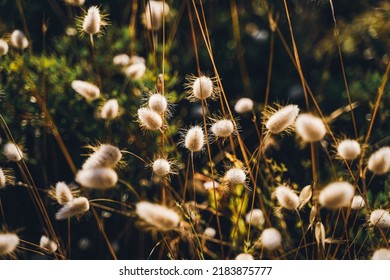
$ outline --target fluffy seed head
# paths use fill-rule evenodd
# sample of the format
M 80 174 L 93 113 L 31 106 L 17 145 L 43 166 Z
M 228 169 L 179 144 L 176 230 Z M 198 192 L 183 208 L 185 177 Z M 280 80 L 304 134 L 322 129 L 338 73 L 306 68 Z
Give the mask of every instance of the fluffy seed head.
M 208 227 L 207 227 L 204 232 L 204 235 L 211 238 L 214 238 L 216 234 L 216 230 L 214 228 Z
M 101 144 L 99 147 L 95 148 L 95 150 L 89 157 L 85 162 L 82 167 L 82 169 L 107 168 L 115 168 L 117 164 L 118 164 L 122 157 L 122 154 L 118 147 L 108 144 Z
M 218 182 L 214 181 L 208 181 L 203 183 L 203 187 L 207 190 L 209 190 L 215 187 L 216 189 L 220 187 L 220 184 Z
M 390 260 L 390 250 L 385 248 L 381 248 L 377 250 L 376 250 L 373 255 L 371 259 L 374 260 Z
M 56 218 L 57 220 L 61 220 L 68 219 L 74 217 L 81 217 L 84 213 L 88 211 L 90 206 L 89 203 L 88 199 L 84 197 L 77 197 L 79 198 L 75 198 L 71 201 L 63 206 L 56 214 Z
M 234 110 L 239 114 L 244 114 L 252 111 L 254 106 L 253 101 L 249 98 L 240 98 L 236 103 L 234 107 Z
M 192 96 L 200 100 L 203 100 L 207 98 L 212 96 L 213 90 L 213 84 L 212 80 L 208 77 L 204 76 L 199 76 L 201 77 L 196 78 L 192 86 Z
M 382 147 L 371 155 L 368 162 L 368 169 L 370 169 L 374 174 L 381 175 L 386 173 L 390 171 L 390 147 Z
M 65 0 L 66 3 L 73 6 L 82 6 L 85 2 L 85 0 Z
M 131 62 L 130 57 L 126 54 L 119 54 L 113 57 L 113 63 L 122 67 L 128 66 Z
M 5 144 L 3 148 L 3 153 L 8 160 L 16 162 L 20 161 L 23 157 L 23 154 L 20 148 L 15 144 L 11 142 L 9 142 Z
M 100 97 L 100 89 L 96 86 L 91 83 L 79 80 L 76 80 L 71 83 L 71 87 L 79 94 L 84 97 L 87 101 L 92 101 Z
M 224 138 L 228 137 L 232 134 L 234 130 L 234 126 L 232 121 L 227 119 L 223 119 L 214 123 L 211 127 L 211 132 L 218 138 Z
M 119 112 L 119 107 L 117 99 L 110 99 L 102 107 L 100 115 L 102 119 L 108 120 L 112 120 L 116 118 L 118 116 Z
M 255 226 L 259 227 L 262 226 L 265 222 L 265 220 L 263 212 L 259 209 L 253 209 L 248 213 L 246 214 L 245 219 L 246 223 L 253 225 L 251 226 Z
M 156 94 L 152 94 L 149 98 L 148 104 L 149 108 L 158 113 L 160 114 L 165 113 L 168 107 L 168 103 L 166 97 L 158 93 L 154 93 Z
M 0 233 L 0 256 L 3 256 L 8 255 L 15 251 L 15 250 L 19 243 L 19 238 L 16 234 L 10 233 Z
M 357 210 L 361 209 L 365 207 L 365 202 L 361 196 L 359 195 L 355 195 L 353 198 L 351 205 L 351 208 L 355 210 Z
M 264 230 L 261 235 L 260 240 L 263 247 L 268 250 L 273 250 L 278 249 L 281 245 L 282 237 L 280 233 L 277 229 L 273 228 L 268 228 Z
M 382 209 L 373 210 L 369 218 L 369 221 L 371 225 L 379 228 L 390 228 L 390 215 L 389 211 Z
M 250 254 L 246 253 L 242 253 L 238 255 L 237 255 L 235 259 L 236 260 L 254 260 L 253 256 Z
M 299 198 L 295 192 L 287 186 L 281 185 L 275 189 L 275 194 L 278 201 L 281 206 L 289 210 L 295 210 L 298 208 L 299 204 L 300 203 Z
M 130 79 L 134 80 L 138 80 L 142 78 L 146 71 L 146 65 L 143 63 L 135 63 L 133 64 L 132 64 L 125 69 L 125 75 Z
M 42 236 L 40 240 L 40 246 L 45 249 L 51 253 L 53 253 L 57 251 L 57 245 L 54 241 L 50 240 L 47 236 L 43 235 Z
M 361 152 L 361 148 L 359 143 L 355 140 L 351 140 L 347 139 L 340 142 L 337 148 L 338 155 L 343 159 L 348 160 L 352 160 L 356 158 Z
M 64 205 L 68 203 L 73 200 L 73 196 L 71 190 L 68 185 L 63 182 L 58 182 L 55 187 L 55 198 L 57 202 L 61 205 Z
M 187 132 L 184 139 L 184 145 L 189 151 L 193 152 L 197 152 L 202 150 L 204 146 L 204 134 L 203 130 L 200 126 L 196 125 L 196 126 L 191 127 Z
M 78 183 L 84 187 L 96 189 L 103 190 L 111 188 L 115 186 L 118 180 L 118 176 L 116 172 L 112 169 L 108 168 L 95 168 L 93 169 L 86 169 L 80 170 L 77 174 L 75 179 L 77 183 Z
M 281 108 L 277 111 L 271 116 L 268 119 L 265 125 L 268 130 L 272 133 L 274 134 L 278 134 L 284 131 L 294 125 L 294 123 L 299 113 L 299 109 L 297 105 L 292 105 L 292 104 Z
M 156 31 L 160 29 L 162 26 L 162 21 L 163 17 L 168 15 L 169 11 L 169 7 L 167 3 L 165 3 L 162 1 L 149 1 L 146 6 L 145 9 L 145 25 L 147 29 Z
M 169 231 L 174 229 L 178 227 L 180 220 L 180 216 L 174 211 L 164 206 L 143 201 L 136 204 L 136 212 L 139 217 L 151 226 L 155 227 L 161 231 Z
M 169 174 L 171 170 L 171 166 L 169 162 L 165 159 L 161 158 L 157 159 L 153 162 L 153 171 L 157 176 L 162 177 L 163 177 Z
M 11 35 L 11 40 L 10 38 L 11 44 L 14 48 L 20 49 L 22 50 L 27 48 L 29 44 L 29 43 L 25 35 L 22 31 L 18 30 L 14 30 L 12 34 Z
M 319 199 L 320 204 L 326 208 L 335 209 L 349 206 L 350 203 L 354 195 L 354 188 L 350 183 L 346 182 L 335 182 L 328 185 L 320 192 Z
M 225 179 L 228 185 L 232 185 L 245 184 L 246 178 L 246 174 L 244 170 L 240 168 L 232 168 L 228 170 L 225 175 Z
M 326 133 L 326 128 L 321 118 L 319 118 L 310 114 L 300 114 L 297 118 L 295 124 L 296 130 L 299 135 L 304 141 L 309 142 L 315 142 L 319 141 L 323 139 Z
M 141 128 L 149 130 L 157 130 L 161 128 L 163 124 L 163 121 L 161 115 L 149 108 L 144 107 L 139 109 L 138 108 L 137 114 L 138 112 L 138 117 L 140 124 Z
M 8 53 L 9 47 L 8 45 L 4 40 L 0 39 L 0 56 L 6 55 Z
M 99 8 L 96 6 L 91 6 L 88 10 L 83 22 L 83 29 L 87 34 L 94 35 L 100 32 L 100 30 L 102 23 L 102 19 L 101 17 Z

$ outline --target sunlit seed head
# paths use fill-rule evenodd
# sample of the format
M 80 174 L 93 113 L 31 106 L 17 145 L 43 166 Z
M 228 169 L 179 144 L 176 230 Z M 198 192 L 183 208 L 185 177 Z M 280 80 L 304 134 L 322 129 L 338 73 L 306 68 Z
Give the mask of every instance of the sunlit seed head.
M 295 124 L 296 130 L 299 136 L 306 142 L 316 142 L 322 140 L 326 134 L 326 128 L 321 118 L 319 118 L 310 114 L 300 114 L 297 118 Z
M 371 259 L 374 260 L 390 260 L 390 249 L 385 248 L 381 248 L 377 250 L 373 253 L 373 255 Z
M 40 241 L 40 247 L 44 248 L 46 250 L 51 253 L 55 253 L 56 252 L 58 247 L 56 243 L 48 238 L 47 236 L 43 235 L 42 234 Z
M 335 209 L 343 207 L 348 207 L 354 195 L 354 187 L 350 183 L 346 182 L 336 182 L 328 184 L 324 189 L 321 190 L 319 197 L 319 203 L 324 207 L 331 209 Z
M 198 152 L 202 150 L 204 146 L 205 142 L 203 129 L 199 126 L 197 125 L 190 128 L 185 135 L 184 141 L 184 145 L 189 151 L 194 152 Z
M 372 211 L 372 212 L 369 218 L 369 221 L 372 226 L 385 229 L 386 228 L 390 228 L 390 214 L 388 210 L 380 209 L 379 209 Z
M 211 127 L 211 132 L 218 138 L 225 138 L 231 136 L 234 131 L 234 126 L 232 121 L 227 119 L 223 119 L 216 121 Z
M 203 187 L 207 190 L 212 190 L 210 189 L 216 188 L 216 189 L 220 187 L 220 184 L 218 182 L 214 181 L 207 181 L 203 183 Z
M 5 144 L 3 148 L 3 153 L 6 158 L 10 161 L 17 162 L 23 159 L 23 153 L 21 150 L 16 144 L 9 142 Z
M 85 2 L 85 0 L 65 0 L 66 3 L 73 6 L 82 6 Z
M 161 231 L 168 231 L 176 229 L 179 225 L 180 220 L 180 216 L 173 210 L 161 205 L 144 201 L 136 203 L 136 212 L 138 216 L 150 226 L 155 228 Z
M 275 190 L 275 195 L 279 203 L 282 207 L 287 209 L 290 210 L 295 210 L 298 208 L 300 201 L 299 203 L 299 198 L 297 195 L 293 190 L 286 186 L 282 185 L 279 185 Z
M 244 184 L 245 186 L 246 180 L 246 174 L 244 170 L 240 168 L 232 168 L 228 170 L 225 175 L 225 179 L 228 185 L 232 185 L 232 186 L 240 184 Z
M 236 103 L 234 107 L 234 110 L 239 114 L 244 114 L 252 111 L 254 106 L 253 101 L 249 98 L 240 98 Z
M 143 63 L 136 63 L 132 64 L 125 69 L 125 74 L 129 79 L 133 80 L 137 80 L 141 79 L 144 75 L 146 71 L 146 65 Z
M 27 38 L 23 32 L 19 30 L 14 30 L 12 34 L 11 33 L 11 38 L 10 40 L 11 44 L 14 48 L 21 49 L 21 50 L 26 49 L 29 45 L 28 39 Z
M 374 174 L 381 175 L 386 173 L 390 171 L 390 147 L 382 147 L 375 152 L 369 157 L 368 164 L 368 169 L 372 171 Z
M 74 198 L 73 200 L 66 204 L 61 208 L 59 210 L 56 214 L 56 219 L 59 220 L 63 220 L 75 217 L 79 218 L 80 217 L 88 211 L 90 206 L 88 199 L 84 197 L 77 197 L 79 198 Z
M 100 30 L 102 23 L 102 19 L 101 17 L 99 8 L 96 6 L 92 6 L 88 9 L 87 13 L 84 18 L 83 23 L 83 29 L 87 34 L 94 35 L 100 32 Z
M 259 227 L 263 226 L 263 225 L 265 222 L 264 214 L 263 214 L 262 210 L 258 209 L 253 209 L 245 215 L 245 222 L 253 226 Z
M 208 237 L 213 238 L 216 236 L 216 230 L 214 228 L 208 227 L 204 230 L 204 235 Z
M 7 43 L 8 42 L 3 41 L 5 40 L 0 39 L 0 56 L 3 56 L 7 54 L 9 49 L 9 47 Z
M 353 198 L 351 205 L 351 208 L 355 210 L 357 210 L 361 209 L 365 207 L 365 202 L 363 198 L 359 195 L 355 195 Z
M 63 182 L 58 182 L 55 187 L 55 198 L 57 202 L 61 205 L 64 205 L 68 203 L 73 200 L 73 197 L 72 192 L 68 185 Z
M 13 253 L 16 249 L 19 244 L 20 241 L 18 236 L 16 234 L 12 233 L 0 233 L 0 256 L 5 256 Z
M 212 96 L 213 88 L 213 84 L 212 80 L 209 77 L 203 76 L 196 78 L 193 84 L 192 88 L 193 92 L 192 91 L 193 96 L 200 100 L 203 100 Z
M 166 112 L 168 108 L 168 102 L 166 98 L 166 97 L 161 94 L 157 93 L 154 94 L 153 94 L 149 97 L 148 104 L 149 108 L 158 113 L 161 114 Z
M 81 169 L 107 168 L 115 168 L 122 158 L 122 154 L 118 147 L 108 144 L 102 144 L 95 148 L 94 147 L 94 152 L 90 155 L 83 165 Z
M 140 123 L 141 128 L 154 131 L 154 130 L 158 130 L 163 127 L 162 126 L 163 124 L 163 120 L 160 114 L 156 112 L 149 108 L 143 107 L 145 108 L 142 108 L 138 109 L 137 114 L 138 112 L 138 119 Z
M 130 57 L 126 54 L 119 54 L 115 56 L 114 56 L 113 60 L 113 64 L 123 67 L 128 66 L 131 62 Z
M 282 237 L 280 233 L 277 229 L 273 228 L 266 228 L 262 233 L 260 237 L 261 244 L 263 247 L 264 248 L 268 250 L 275 250 L 282 246 L 281 245 Z
M 160 29 L 161 29 L 163 22 L 163 17 L 166 17 L 169 13 L 169 7 L 167 3 L 162 1 L 150 1 L 146 4 L 145 9 L 145 25 L 147 29 L 156 31 Z
M 284 131 L 293 126 L 297 117 L 299 113 L 299 109 L 297 105 L 291 105 L 293 104 L 282 107 L 271 115 L 267 120 L 265 124 L 266 128 L 272 133 L 274 134 L 278 134 Z
M 115 186 L 118 180 L 118 176 L 116 172 L 112 169 L 108 168 L 95 168 L 93 169 L 86 169 L 80 170 L 77 174 L 75 179 L 77 183 L 86 188 L 105 190 L 111 188 Z
M 347 139 L 342 141 L 338 144 L 337 151 L 340 158 L 347 160 L 352 160 L 356 158 L 361 152 L 361 148 L 359 143 L 355 140 L 354 140 Z
M 157 176 L 162 177 L 167 176 L 171 171 L 171 165 L 168 160 L 167 160 L 163 158 L 159 158 L 154 161 L 152 166 L 153 170 L 153 171 Z
M 82 96 L 88 101 L 92 101 L 100 97 L 100 90 L 98 87 L 91 83 L 79 80 L 74 80 L 71 84 L 71 86 L 76 92 Z
M 112 120 L 118 117 L 119 111 L 119 105 L 117 99 L 111 99 L 107 101 L 106 102 L 103 106 L 100 113 L 101 118 L 107 120 Z
M 237 255 L 235 259 L 236 260 L 254 260 L 253 255 L 246 253 L 242 253 L 238 255 Z

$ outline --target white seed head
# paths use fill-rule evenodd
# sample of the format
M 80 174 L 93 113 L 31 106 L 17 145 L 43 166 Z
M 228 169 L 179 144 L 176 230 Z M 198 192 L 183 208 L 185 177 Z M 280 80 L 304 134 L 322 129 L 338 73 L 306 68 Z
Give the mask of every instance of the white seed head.
M 73 6 L 82 6 L 85 2 L 85 0 L 65 0 L 66 3 Z
M 361 209 L 365 207 L 365 202 L 363 198 L 359 195 L 355 195 L 353 198 L 351 205 L 351 208 L 355 210 L 357 210 Z
M 125 69 L 125 75 L 130 79 L 134 80 L 138 80 L 142 78 L 146 71 L 146 65 L 143 63 L 135 63 L 133 64 L 132 64 Z
M 236 260 L 254 260 L 253 256 L 250 254 L 246 253 L 242 253 L 238 255 L 237 255 L 235 259 Z
M 27 48 L 29 44 L 28 40 L 23 32 L 19 30 L 14 30 L 12 34 L 11 35 L 11 39 L 10 39 L 12 47 L 19 49 L 25 49 Z
M 321 190 L 319 197 L 319 201 L 321 205 L 327 208 L 331 209 L 335 209 L 343 207 L 348 207 L 354 195 L 354 187 L 350 183 L 346 182 L 335 182 L 328 184 L 325 188 Z
M 57 202 L 61 205 L 64 205 L 68 203 L 73 200 L 73 196 L 71 190 L 68 185 L 63 182 L 58 182 L 55 187 L 55 198 Z
M 98 87 L 91 83 L 79 80 L 76 80 L 71 83 L 71 87 L 79 94 L 85 98 L 86 100 L 91 101 L 95 100 L 95 99 L 99 98 L 100 94 L 100 90 Z
M 204 230 L 204 235 L 211 238 L 214 238 L 216 234 L 216 230 L 214 228 L 208 227 Z
M 130 57 L 126 54 L 119 54 L 113 57 L 113 63 L 122 67 L 128 66 L 131 62 Z
M 300 114 L 297 118 L 295 124 L 296 130 L 299 135 L 304 141 L 309 142 L 315 142 L 319 141 L 323 139 L 326 133 L 326 128 L 321 118 L 319 118 L 310 114 Z
M 14 252 L 16 248 L 19 244 L 19 238 L 16 234 L 10 233 L 0 233 L 0 256 L 4 256 L 10 254 Z
M 252 111 L 254 106 L 253 101 L 249 98 L 240 98 L 236 103 L 234 107 L 234 110 L 239 114 L 244 114 Z
M 386 173 L 390 171 L 390 147 L 382 147 L 375 152 L 371 155 L 368 161 L 368 169 L 371 170 L 374 174 L 381 175 Z
M 356 158 L 361 152 L 361 148 L 359 143 L 355 140 L 351 140 L 347 139 L 340 142 L 337 148 L 338 155 L 343 159 L 348 160 L 352 160 Z
M 380 228 L 390 228 L 390 215 L 389 211 L 382 209 L 373 210 L 370 216 L 369 221 L 371 225 Z
M 75 198 L 71 201 L 63 206 L 56 214 L 56 219 L 59 220 L 63 220 L 68 219 L 74 217 L 81 217 L 84 213 L 88 211 L 90 206 L 89 203 L 88 199 L 84 197 L 77 197 L 79 198 Z
M 290 210 L 295 210 L 298 208 L 300 201 L 299 202 L 299 197 L 297 195 L 293 190 L 286 186 L 282 185 L 279 185 L 275 190 L 275 195 L 279 203 L 282 207 L 287 209 Z
M 8 53 L 9 47 L 7 43 L 8 42 L 3 41 L 5 40 L 0 39 L 0 56 L 6 55 Z
M 102 144 L 92 153 L 85 162 L 82 167 L 82 169 L 106 168 L 115 168 L 117 164 L 118 164 L 122 157 L 122 154 L 118 147 L 108 144 Z
M 116 118 L 118 116 L 119 112 L 119 107 L 117 99 L 110 99 L 102 107 L 100 115 L 102 119 L 108 120 L 112 120 Z
M 234 126 L 232 121 L 227 119 L 221 119 L 223 120 L 219 120 L 212 125 L 211 128 L 211 132 L 218 138 L 224 138 L 228 137 L 232 134 L 234 130 Z
M 143 201 L 136 204 L 136 212 L 139 217 L 146 222 L 151 226 L 155 227 L 161 231 L 169 231 L 174 229 L 178 227 L 180 220 L 180 216 L 174 211 L 164 206 L 148 202 Z
M 96 189 L 103 190 L 111 188 L 115 186 L 118 180 L 118 176 L 116 172 L 112 169 L 108 168 L 95 168 L 93 169 L 86 169 L 80 170 L 77 174 L 75 179 L 77 183 L 78 183 L 84 187 Z
M 390 250 L 385 248 L 381 248 L 377 250 L 376 250 L 373 255 L 371 259 L 374 260 L 390 260 Z
M 166 97 L 158 93 L 154 94 L 152 94 L 149 98 L 148 104 L 149 108 L 158 113 L 160 114 L 165 113 L 168 107 L 168 103 Z
M 212 96 L 213 92 L 213 81 L 208 77 L 204 76 L 200 76 L 195 79 L 192 86 L 192 91 L 191 96 L 195 98 L 200 100 L 204 100 Z
M 153 162 L 153 171 L 157 176 L 162 177 L 166 176 L 170 173 L 171 169 L 171 165 L 166 159 L 160 158 Z
M 184 145 L 189 151 L 193 152 L 197 152 L 202 150 L 204 146 L 204 142 L 205 142 L 203 129 L 199 126 L 198 125 L 191 127 L 187 132 L 184 139 Z
M 214 181 L 207 181 L 203 183 L 203 187 L 207 190 L 209 190 L 215 188 L 216 188 L 216 189 L 220 187 L 220 184 L 218 182 Z
M 297 105 L 292 105 L 292 104 L 281 108 L 277 111 L 270 117 L 269 118 L 266 123 L 266 127 L 270 132 L 274 134 L 278 134 L 284 131 L 294 125 L 296 119 L 299 113 L 299 109 Z
M 228 170 L 225 175 L 225 179 L 228 185 L 232 185 L 245 184 L 246 178 L 246 174 L 244 170 L 240 168 L 232 168 Z
M 265 222 L 264 214 L 263 214 L 262 210 L 258 209 L 254 209 L 252 210 L 246 214 L 245 219 L 246 223 L 250 224 L 250 225 L 258 227 L 262 226 Z
M 9 142 L 5 144 L 3 148 L 3 153 L 8 160 L 16 162 L 22 160 L 23 156 L 23 154 L 21 150 L 16 144 Z
M 83 29 L 87 34 L 94 35 L 100 32 L 100 30 L 102 23 L 102 19 L 101 17 L 99 8 L 96 6 L 92 6 L 88 9 L 87 13 L 84 18 L 83 23 Z
M 144 107 L 139 109 L 138 108 L 137 114 L 138 112 L 138 117 L 140 124 L 141 128 L 149 130 L 158 130 L 162 127 L 163 123 L 163 121 L 161 115 L 149 108 Z
M 282 237 L 280 233 L 277 229 L 273 228 L 268 228 L 264 230 L 261 235 L 260 240 L 263 247 L 268 250 L 274 250 L 278 249 L 281 245 Z
M 56 252 L 58 247 L 56 243 L 48 238 L 47 236 L 43 235 L 42 236 L 40 240 L 40 246 L 45 249 L 51 253 L 52 253 Z
M 145 25 L 147 29 L 156 31 L 160 29 L 162 26 L 162 21 L 163 17 L 168 15 L 169 13 L 169 7 L 167 3 L 162 1 L 149 1 L 146 6 L 145 9 Z

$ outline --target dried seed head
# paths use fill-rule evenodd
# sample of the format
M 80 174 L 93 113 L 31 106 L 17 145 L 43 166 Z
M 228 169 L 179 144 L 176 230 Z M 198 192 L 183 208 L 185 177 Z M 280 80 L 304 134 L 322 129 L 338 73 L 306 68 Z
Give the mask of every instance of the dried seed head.
M 265 223 L 265 220 L 263 212 L 259 209 L 254 209 L 252 210 L 246 214 L 245 219 L 246 223 L 247 223 L 253 226 L 260 227 Z
M 88 211 L 90 206 L 89 203 L 88 199 L 84 197 L 77 197 L 79 198 L 75 198 L 71 201 L 63 206 L 56 214 L 56 219 L 59 220 L 63 220 L 68 219 L 74 217 L 81 217 L 84 213 Z
M 312 186 L 310 185 L 306 185 L 301 191 L 299 195 L 299 205 L 298 210 L 302 209 L 310 200 L 312 196 Z
M 167 3 L 162 1 L 149 1 L 146 6 L 145 9 L 145 25 L 147 29 L 156 31 L 160 29 L 162 26 L 163 19 L 164 15 L 166 17 L 169 13 L 169 7 Z
M 138 117 L 140 124 L 141 128 L 148 130 L 158 130 L 162 127 L 163 123 L 163 121 L 161 115 L 149 108 L 144 107 L 139 109 L 138 108 L 137 114 L 138 112 Z
M 149 108 L 158 113 L 161 114 L 166 112 L 168 108 L 168 102 L 165 96 L 162 95 L 158 93 L 154 93 L 156 94 L 152 94 L 149 98 L 148 104 Z
M 194 152 L 198 152 L 202 150 L 204 146 L 204 134 L 203 129 L 199 126 L 197 125 L 190 128 L 185 135 L 184 141 L 184 145 L 189 151 Z
M 296 210 L 298 207 L 300 203 L 299 198 L 295 192 L 287 186 L 281 185 L 275 189 L 275 195 L 279 203 L 282 207 L 287 209 L 290 210 Z
M 40 246 L 45 249 L 51 253 L 55 253 L 57 251 L 57 247 L 58 248 L 56 243 L 48 238 L 47 236 L 43 235 L 42 236 L 40 240 Z
M 113 57 L 113 63 L 122 67 L 128 66 L 131 62 L 131 61 L 130 57 L 126 54 L 119 54 Z
M 213 99 L 216 97 L 217 89 L 215 85 L 213 80 L 209 77 L 202 75 L 199 77 L 195 77 L 197 76 L 189 75 L 191 76 L 187 76 L 187 81 L 188 81 L 185 86 L 186 86 L 188 97 L 187 97 L 191 102 L 195 102 L 208 99 L 209 98 Z
M 0 168 L 0 189 L 4 188 L 6 186 L 7 182 L 7 181 L 6 177 L 2 168 Z
M 211 238 L 214 238 L 216 234 L 216 230 L 214 228 L 208 227 L 204 230 L 204 235 Z
M 10 38 L 11 44 L 14 48 L 20 49 L 22 50 L 27 48 L 29 44 L 28 40 L 23 32 L 19 30 L 14 30 L 12 34 L 11 35 L 11 40 Z
M 136 203 L 136 212 L 139 217 L 151 226 L 156 228 L 161 231 L 168 231 L 173 230 L 177 228 L 181 219 L 179 215 L 174 211 L 164 206 L 144 201 Z
M 390 228 L 390 215 L 389 211 L 382 209 L 373 210 L 370 216 L 369 221 L 371 225 L 380 228 Z
M 361 209 L 365 207 L 365 202 L 363 198 L 359 195 L 355 195 L 353 198 L 351 205 L 351 208 L 355 210 L 357 210 Z
M 158 158 L 160 159 L 156 159 L 153 163 L 153 171 L 157 176 L 162 177 L 166 176 L 170 173 L 171 169 L 171 165 L 167 160 L 163 158 Z
M 227 119 L 223 119 L 216 121 L 211 127 L 211 131 L 215 136 L 217 138 L 225 138 L 231 136 L 234 131 L 234 126 L 232 121 Z
M 92 101 L 100 97 L 100 89 L 96 86 L 91 83 L 79 80 L 76 80 L 71 83 L 71 87 L 79 94 L 84 97 L 87 101 Z
M 299 109 L 297 105 L 291 105 L 293 104 L 282 107 L 277 111 L 274 112 L 267 120 L 265 124 L 266 127 L 270 132 L 274 134 L 278 134 L 284 131 L 285 131 L 293 126 L 297 117 L 299 113 Z
M 381 175 L 386 173 L 390 171 L 390 147 L 382 147 L 375 152 L 371 155 L 368 161 L 368 169 L 370 169 L 374 174 Z
M 66 3 L 73 6 L 82 6 L 85 2 L 85 0 L 65 0 Z
M 10 233 L 0 233 L 0 256 L 3 256 L 11 254 L 14 252 L 19 243 L 19 238 L 16 234 Z
M 23 159 L 23 153 L 21 150 L 16 144 L 9 142 L 5 144 L 3 148 L 3 153 L 8 160 L 11 161 L 17 162 Z
M 125 75 L 130 79 L 134 80 L 138 80 L 142 78 L 146 71 L 146 67 L 145 63 L 137 62 L 139 63 L 134 63 L 129 66 L 125 69 Z
M 112 169 L 108 168 L 95 168 L 93 169 L 86 169 L 80 170 L 77 174 L 75 179 L 77 183 L 78 183 L 84 187 L 96 189 L 103 190 L 111 188 L 115 186 L 118 180 L 118 176 L 116 172 Z
M 273 228 L 268 228 L 264 230 L 261 235 L 260 240 L 263 247 L 268 250 L 274 250 L 278 249 L 281 245 L 282 237 L 280 233 L 277 229 Z
M 55 187 L 55 198 L 57 202 L 61 205 L 64 205 L 68 203 L 73 200 L 73 196 L 71 190 L 68 185 L 63 182 L 58 182 Z
M 373 255 L 371 259 L 374 260 L 390 260 L 390 250 L 385 248 L 381 248 L 377 250 L 376 250 Z
M 7 184 L 11 184 L 11 185 L 15 183 L 15 179 L 13 170 L 12 169 L 4 168 L 0 168 L 0 189 L 5 188 Z
M 297 118 L 295 124 L 296 130 L 299 135 L 304 141 L 309 142 L 315 142 L 319 141 L 323 139 L 326 133 L 326 128 L 321 118 L 319 118 L 310 114 L 300 114 Z
M 94 151 L 88 158 L 85 162 L 82 167 L 82 169 L 107 168 L 115 168 L 122 158 L 122 154 L 118 147 L 108 144 L 101 144 L 101 145 L 95 148 L 91 148 L 95 150 Z
M 236 103 L 234 107 L 234 110 L 239 114 L 244 114 L 252 111 L 254 106 L 253 101 L 249 98 L 240 98 Z
M 101 118 L 107 120 L 112 120 L 116 118 L 118 116 L 119 112 L 119 107 L 117 99 L 111 99 L 107 101 L 103 106 L 100 113 Z
M 340 142 L 337 148 L 338 155 L 343 159 L 348 160 L 352 160 L 356 158 L 361 152 L 361 148 L 359 143 L 355 140 L 351 140 L 347 139 Z
M 220 184 L 218 182 L 214 181 L 207 181 L 203 183 L 203 187 L 207 190 L 212 190 L 210 189 L 216 188 L 216 189 L 220 187 Z
M 102 19 L 99 8 L 96 6 L 92 6 L 88 9 L 87 13 L 84 18 L 82 27 L 83 29 L 87 34 L 94 35 L 100 32 L 101 26 L 104 25 L 104 21 Z
M 9 47 L 7 43 L 8 42 L 3 41 L 5 40 L 0 39 L 0 56 L 6 55 L 8 53 Z
M 235 259 L 236 260 L 254 260 L 253 256 L 250 254 L 246 253 L 242 253 L 238 255 L 237 255 Z
M 241 184 L 245 185 L 246 181 L 246 174 L 244 170 L 240 168 L 231 168 L 226 172 L 225 177 L 226 183 L 230 186 L 234 186 L 240 184 Z
M 320 222 L 317 222 L 315 226 L 315 237 L 317 245 L 320 246 L 321 244 L 322 248 L 325 248 L 325 229 L 324 225 Z
M 335 182 L 328 185 L 320 192 L 319 199 L 320 204 L 326 208 L 335 209 L 343 207 L 348 207 L 354 195 L 354 187 L 350 183 L 346 182 Z

